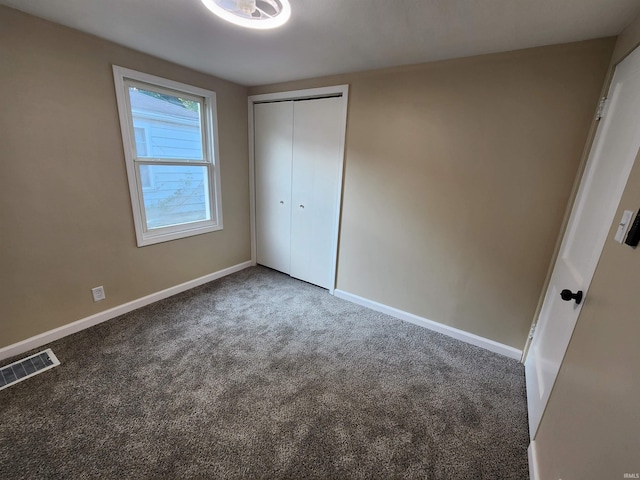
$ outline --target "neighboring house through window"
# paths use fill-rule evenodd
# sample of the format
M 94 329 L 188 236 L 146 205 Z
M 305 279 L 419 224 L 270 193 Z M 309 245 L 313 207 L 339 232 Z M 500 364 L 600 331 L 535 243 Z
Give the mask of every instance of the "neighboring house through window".
M 138 246 L 142 246 L 222 229 L 219 163 L 217 153 L 217 125 L 215 96 L 214 92 L 123 68 L 113 66 L 116 90 Z

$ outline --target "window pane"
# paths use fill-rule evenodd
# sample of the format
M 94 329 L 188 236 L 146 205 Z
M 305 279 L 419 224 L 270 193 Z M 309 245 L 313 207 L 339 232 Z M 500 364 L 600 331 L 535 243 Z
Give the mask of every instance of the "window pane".
M 143 188 L 153 188 L 152 177 L 151 166 L 147 165 L 140 165 L 139 171 L 140 175 L 140 183 Z
M 137 158 L 177 159 L 200 161 L 204 160 L 201 129 L 201 103 L 196 101 L 136 87 L 130 86 L 129 91 L 135 135 Z
M 135 127 L 134 129 L 135 141 L 137 153 L 138 157 L 144 157 L 148 156 L 147 154 L 146 139 L 145 129 L 141 127 Z
M 210 220 L 211 216 L 208 194 L 209 190 L 208 181 L 208 168 L 204 166 L 176 165 L 138 165 L 138 170 L 142 177 L 142 168 L 148 176 L 147 181 L 155 188 L 142 190 L 147 229 L 151 229 L 192 222 Z

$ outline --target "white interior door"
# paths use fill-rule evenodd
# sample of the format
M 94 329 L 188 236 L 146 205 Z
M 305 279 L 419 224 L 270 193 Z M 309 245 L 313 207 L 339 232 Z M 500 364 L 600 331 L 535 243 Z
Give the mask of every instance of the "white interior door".
M 525 362 L 530 431 L 530 437 L 534 439 L 547 402 L 559 370 L 584 301 L 578 305 L 575 300 L 564 301 L 560 295 L 562 290 L 567 289 L 575 293 L 579 291 L 586 295 L 615 213 L 640 145 L 640 50 L 636 50 L 617 67 L 609 93 L 606 110 L 599 126 L 584 173 L 538 320 L 530 349 Z
M 291 187 L 293 124 L 293 101 L 258 104 L 254 105 L 254 145 L 255 179 L 256 237 L 256 258 L 258 263 L 286 273 L 290 273 L 291 209 Z
M 342 126 L 341 128 L 342 98 L 325 98 L 295 102 L 294 113 L 291 242 L 291 276 L 328 289 L 332 288 L 333 274 L 333 244 L 340 185 Z

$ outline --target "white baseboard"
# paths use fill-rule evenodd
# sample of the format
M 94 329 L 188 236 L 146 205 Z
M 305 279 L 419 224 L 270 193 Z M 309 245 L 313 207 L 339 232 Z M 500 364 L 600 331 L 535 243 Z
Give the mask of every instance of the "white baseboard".
M 336 289 L 333 294 L 339 298 L 367 307 L 371 309 L 440 333 L 508 357 L 520 360 L 522 355 L 522 351 L 510 346 L 502 344 L 486 338 L 427 319 L 359 296 L 346 292 L 342 290 Z
M 40 334 L 0 349 L 0 360 L 15 356 L 49 343 L 134 310 L 209 282 L 239 271 L 251 266 L 252 262 L 248 261 L 183 283 L 146 296 L 84 318 Z
M 532 440 L 528 448 L 528 454 L 529 470 L 530 480 L 539 480 L 537 464 L 537 454 L 535 440 Z

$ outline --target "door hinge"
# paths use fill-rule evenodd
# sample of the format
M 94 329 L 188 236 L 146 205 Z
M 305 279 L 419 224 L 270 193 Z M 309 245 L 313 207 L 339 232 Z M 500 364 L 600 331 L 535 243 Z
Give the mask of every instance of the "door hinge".
M 533 324 L 531 327 L 530 331 L 528 336 L 529 340 L 532 340 L 534 336 L 534 333 L 536 328 L 536 324 Z
M 607 97 L 602 97 L 599 103 L 598 109 L 596 115 L 596 120 L 599 121 L 603 116 L 607 101 Z

